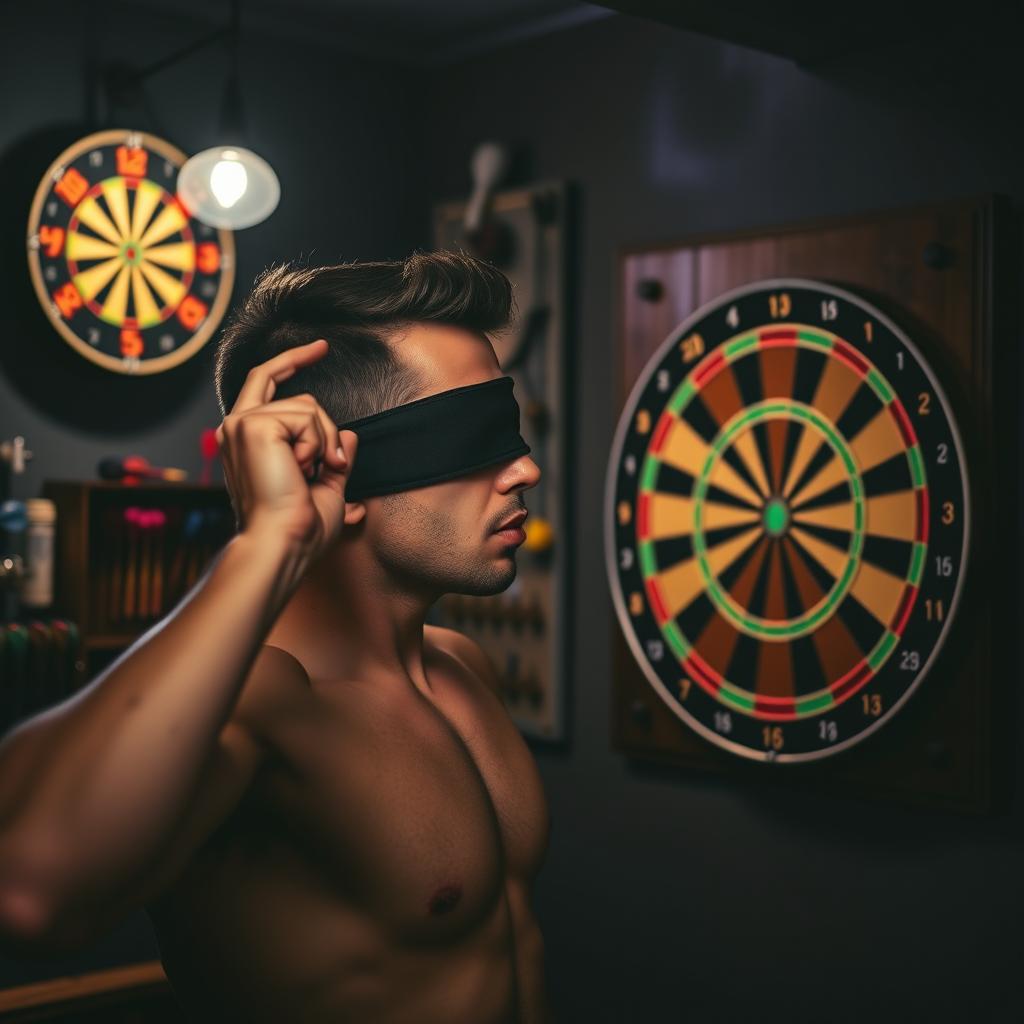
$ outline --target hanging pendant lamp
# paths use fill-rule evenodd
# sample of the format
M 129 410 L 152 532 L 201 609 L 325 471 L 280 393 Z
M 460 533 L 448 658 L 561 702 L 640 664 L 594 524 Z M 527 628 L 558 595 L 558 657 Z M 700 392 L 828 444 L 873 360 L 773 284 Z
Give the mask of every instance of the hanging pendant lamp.
M 222 104 L 219 131 L 223 142 L 193 155 L 182 167 L 177 180 L 178 196 L 193 216 L 212 227 L 236 230 L 252 226 L 266 219 L 278 205 L 280 194 L 278 178 L 269 163 L 251 150 L 239 144 L 247 135 L 238 74 L 239 0 L 232 0 L 230 37 L 230 65 Z

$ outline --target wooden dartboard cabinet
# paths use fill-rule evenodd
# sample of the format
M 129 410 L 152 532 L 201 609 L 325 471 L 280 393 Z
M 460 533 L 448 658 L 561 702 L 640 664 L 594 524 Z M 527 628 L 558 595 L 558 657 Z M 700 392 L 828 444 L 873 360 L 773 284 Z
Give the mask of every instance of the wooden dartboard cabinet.
M 911 337 L 937 374 L 956 415 L 969 470 L 972 517 L 968 565 L 959 609 L 943 647 L 922 686 L 892 720 L 849 750 L 806 764 L 753 764 L 708 742 L 673 713 L 645 678 L 617 623 L 613 621 L 612 745 L 631 758 L 717 774 L 747 783 L 766 783 L 976 813 L 990 813 L 1004 804 L 1011 776 L 1015 707 L 1017 416 L 1017 316 L 1009 283 L 1019 262 L 1013 214 L 1003 197 L 985 197 L 626 249 L 620 253 L 616 376 L 618 413 L 652 355 L 681 322 L 718 296 L 754 282 L 782 278 L 813 279 L 849 290 L 881 309 Z

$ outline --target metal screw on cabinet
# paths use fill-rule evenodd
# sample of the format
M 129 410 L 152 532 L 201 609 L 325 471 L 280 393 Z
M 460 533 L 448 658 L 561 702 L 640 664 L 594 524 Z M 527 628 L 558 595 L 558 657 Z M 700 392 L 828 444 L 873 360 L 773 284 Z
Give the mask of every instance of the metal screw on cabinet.
M 932 269 L 945 269 L 953 264 L 953 253 L 951 249 L 940 242 L 933 241 L 926 244 L 921 255 L 925 265 Z
M 950 769 L 953 764 L 953 754 L 949 747 L 944 741 L 938 740 L 931 740 L 926 745 L 926 753 L 933 768 L 945 771 Z
M 630 715 L 634 723 L 644 730 L 649 730 L 652 723 L 652 719 L 650 707 L 645 701 L 637 699 L 633 701 L 630 706 Z
M 557 194 L 549 190 L 544 192 L 534 193 L 531 197 L 531 205 L 537 222 L 541 224 L 551 224 L 557 220 L 559 203 Z
M 656 279 L 647 278 L 640 280 L 637 284 L 637 294 L 642 300 L 650 302 L 655 302 L 661 299 L 664 294 L 664 288 L 661 282 Z

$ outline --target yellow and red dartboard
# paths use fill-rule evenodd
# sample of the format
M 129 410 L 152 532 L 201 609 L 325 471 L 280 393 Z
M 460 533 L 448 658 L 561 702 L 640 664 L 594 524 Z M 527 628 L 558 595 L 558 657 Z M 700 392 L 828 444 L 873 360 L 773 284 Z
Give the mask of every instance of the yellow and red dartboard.
M 848 291 L 808 279 L 766 280 L 721 296 L 693 314 L 655 352 L 627 400 L 615 437 L 606 480 L 606 562 L 615 609 L 631 651 L 654 689 L 676 715 L 717 746 L 749 759 L 783 762 L 823 758 L 860 742 L 893 716 L 922 682 L 939 653 L 955 613 L 966 569 L 970 510 L 965 458 L 952 411 L 931 367 L 907 336 L 876 307 Z
M 87 136 L 64 151 L 45 173 L 32 203 L 28 227 L 28 260 L 34 288 L 46 314 L 63 339 L 80 354 L 106 369 L 127 374 L 149 374 L 168 370 L 194 355 L 211 337 L 227 309 L 234 277 L 234 245 L 231 231 L 214 229 L 192 218 L 176 195 L 177 174 L 186 158 L 183 152 L 151 134 L 111 129 Z

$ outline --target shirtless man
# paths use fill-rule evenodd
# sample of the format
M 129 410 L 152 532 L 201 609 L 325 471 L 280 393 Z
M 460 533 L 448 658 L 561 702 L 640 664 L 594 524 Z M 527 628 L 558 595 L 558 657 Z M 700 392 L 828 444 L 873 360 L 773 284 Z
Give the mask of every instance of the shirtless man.
M 430 606 L 444 593 L 498 594 L 512 583 L 520 534 L 497 529 L 525 518 L 524 492 L 539 481 L 539 467 L 525 454 L 497 458 L 518 431 L 518 412 L 487 335 L 508 321 L 511 291 L 503 274 L 463 254 L 417 253 L 403 261 L 268 271 L 225 331 L 217 353 L 217 388 L 225 418 L 217 433 L 239 530 L 180 605 L 73 698 L 18 725 L 0 744 L 0 938 L 14 955 L 72 950 L 103 933 L 134 909 L 145 907 L 156 929 L 166 973 L 191 1019 L 221 1021 L 489 1024 L 549 1021 L 543 982 L 543 941 L 529 902 L 550 834 L 548 812 L 537 767 L 499 697 L 496 673 L 481 648 L 463 634 L 424 623 Z M 390 423 L 416 426 L 420 454 L 412 461 L 379 432 Z M 363 454 L 363 490 L 380 493 L 353 499 Z M 349 430 L 337 426 L 368 417 L 377 425 Z M 440 482 L 400 489 L 436 475 Z

